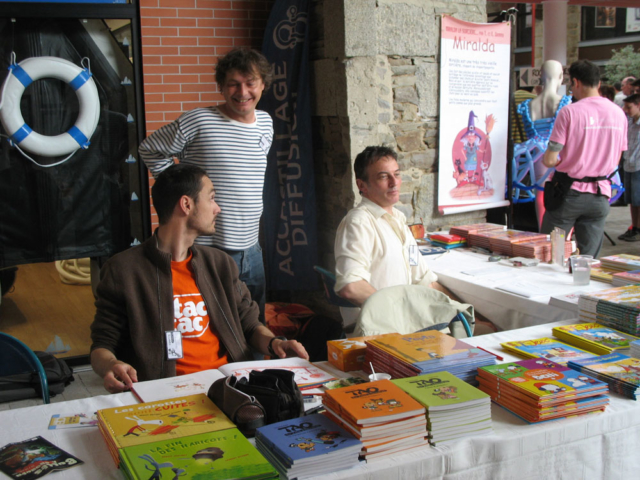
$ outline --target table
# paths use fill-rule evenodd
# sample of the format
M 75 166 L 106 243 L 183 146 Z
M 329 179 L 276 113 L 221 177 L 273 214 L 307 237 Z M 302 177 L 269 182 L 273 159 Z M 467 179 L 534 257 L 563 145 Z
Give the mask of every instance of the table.
M 494 435 L 464 439 L 452 445 L 430 448 L 426 451 L 396 455 L 329 475 L 324 475 L 321 479 L 344 479 L 351 478 L 372 480 L 445 478 L 450 479 L 537 479 L 568 478 L 572 479 L 637 478 L 640 468 L 640 408 L 639 403 L 611 393 L 611 404 L 604 413 L 559 420 L 531 426 L 497 405 L 492 405 Z M 86 399 L 0 412 L 0 445 L 40 435 L 83 460 L 85 464 L 65 471 L 60 478 L 71 479 L 117 479 L 122 478 L 108 453 L 107 448 L 97 428 L 83 428 L 51 431 L 46 428 L 53 413 L 69 414 L 136 403 L 129 393 L 88 398 Z M 466 339 L 470 343 L 503 356 L 505 361 L 517 360 L 514 356 L 502 352 L 499 344 L 504 341 L 536 338 L 550 335 L 553 325 L 572 323 L 566 320 L 559 322 Z
M 488 255 L 475 253 L 468 249 L 454 249 L 445 254 L 427 257 L 428 266 L 438 275 L 438 281 L 450 290 L 464 302 L 472 304 L 479 313 L 493 322 L 499 330 L 508 330 L 543 324 L 566 319 L 577 318 L 577 311 L 549 305 L 550 295 L 563 295 L 578 291 L 589 292 L 612 288 L 610 284 L 591 280 L 588 286 L 575 286 L 571 276 L 566 270 L 554 265 L 542 263 L 535 267 L 515 267 L 487 261 Z M 529 298 L 495 288 L 504 285 L 511 287 L 520 287 L 530 291 L 534 294 Z

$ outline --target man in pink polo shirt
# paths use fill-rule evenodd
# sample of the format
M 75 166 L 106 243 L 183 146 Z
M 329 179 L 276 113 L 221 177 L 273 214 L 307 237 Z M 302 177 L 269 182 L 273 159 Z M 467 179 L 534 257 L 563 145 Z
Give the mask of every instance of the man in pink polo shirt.
M 594 177 L 607 178 L 616 168 L 622 152 L 627 149 L 627 120 L 622 110 L 607 99 L 599 96 L 598 90 L 600 83 L 599 68 L 590 61 L 580 60 L 572 64 L 569 71 L 572 94 L 578 101 L 561 109 L 556 121 L 542 162 L 548 167 L 555 167 L 558 172 L 563 172 L 575 180 L 560 206 L 552 211 L 546 210 L 540 231 L 548 233 L 558 226 L 567 232 L 574 226 L 578 248 L 582 254 L 597 256 L 602 244 L 605 220 L 609 212 L 609 199 L 611 195 L 611 182 L 607 180 L 593 180 Z M 589 182 L 585 177 L 592 177 Z

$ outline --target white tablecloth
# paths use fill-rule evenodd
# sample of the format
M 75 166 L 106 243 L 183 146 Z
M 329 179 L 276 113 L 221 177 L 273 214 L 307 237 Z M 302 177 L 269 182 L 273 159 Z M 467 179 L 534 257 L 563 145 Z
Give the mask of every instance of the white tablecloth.
M 578 317 L 576 312 L 548 304 L 551 295 L 562 295 L 578 291 L 587 292 L 611 288 L 610 284 L 590 280 L 590 284 L 585 286 L 575 286 L 571 275 L 565 270 L 552 265 L 542 263 L 535 267 L 515 267 L 487 261 L 488 255 L 478 254 L 466 249 L 454 249 L 443 255 L 427 257 L 428 265 L 438 276 L 439 282 L 448 288 L 464 302 L 472 304 L 478 312 L 490 320 L 501 330 L 515 329 Z M 530 291 L 533 295 L 529 298 L 500 290 L 498 286 L 517 287 Z
M 325 479 L 355 478 L 371 480 L 444 478 L 449 479 L 590 479 L 636 479 L 640 470 L 640 409 L 639 403 L 611 393 L 611 404 L 604 413 L 559 420 L 531 426 L 497 405 L 492 405 L 494 435 L 465 439 L 452 445 L 428 449 L 422 452 L 401 454 L 321 477 Z M 85 464 L 55 475 L 65 479 L 115 479 L 121 477 L 108 453 L 107 448 L 97 428 L 92 427 L 51 431 L 46 429 L 53 413 L 70 414 L 136 403 L 131 394 L 119 394 L 0 412 L 0 445 L 40 435 L 83 460 Z M 499 346 L 500 342 L 549 336 L 553 325 L 543 325 L 471 338 L 468 342 L 503 356 L 506 362 L 517 358 L 503 352 Z

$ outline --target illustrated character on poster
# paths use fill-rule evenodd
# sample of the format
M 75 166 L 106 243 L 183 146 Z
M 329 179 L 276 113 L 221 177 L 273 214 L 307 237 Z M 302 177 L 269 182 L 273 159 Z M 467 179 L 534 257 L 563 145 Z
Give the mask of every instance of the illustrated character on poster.
M 476 126 L 477 116 L 473 110 L 469 112 L 467 126 L 458 133 L 454 141 L 452 155 L 454 171 L 453 176 L 456 182 L 456 187 L 451 191 L 451 195 L 456 198 L 463 197 L 489 195 L 493 193 L 494 187 L 490 172 L 491 160 L 491 151 L 490 134 L 495 124 L 496 120 L 492 113 L 485 117 L 485 132 Z
M 546 368 L 554 368 L 555 366 L 555 364 L 547 361 L 542 360 L 538 360 L 537 362 L 536 360 L 536 364 L 540 365 Z

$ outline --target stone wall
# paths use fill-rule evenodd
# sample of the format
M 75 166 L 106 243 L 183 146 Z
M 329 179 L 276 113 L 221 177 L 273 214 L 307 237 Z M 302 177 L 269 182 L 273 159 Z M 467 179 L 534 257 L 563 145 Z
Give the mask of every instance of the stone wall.
M 319 251 L 321 265 L 333 268 L 333 243 L 337 226 L 348 210 L 360 201 L 351 167 L 355 156 L 368 145 L 386 145 L 398 151 L 403 183 L 398 208 L 404 212 L 410 223 L 423 220 L 428 229 L 485 220 L 486 210 L 442 217 L 437 211 L 438 135 L 440 27 L 441 15 L 446 14 L 471 22 L 486 22 L 485 0 L 435 1 L 419 0 L 318 0 L 314 2 L 312 59 L 314 134 L 318 211 Z

